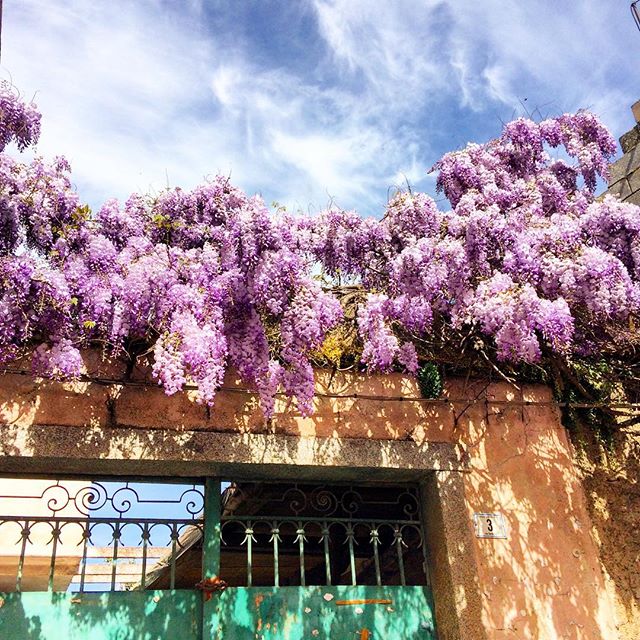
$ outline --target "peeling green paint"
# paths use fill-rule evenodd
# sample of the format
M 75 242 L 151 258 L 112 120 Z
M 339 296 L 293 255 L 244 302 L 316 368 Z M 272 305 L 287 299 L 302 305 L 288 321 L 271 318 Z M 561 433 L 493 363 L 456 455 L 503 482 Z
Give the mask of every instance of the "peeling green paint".
M 216 640 L 300 640 L 308 638 L 331 639 L 360 638 L 363 630 L 368 632 L 370 640 L 396 639 L 409 640 L 435 640 L 433 616 L 428 589 L 424 587 L 332 586 L 300 587 L 230 588 L 215 597 L 218 627 L 213 636 Z M 345 601 L 357 601 L 354 605 L 336 603 Z M 367 603 L 376 599 L 383 603 Z
M 202 636 L 202 596 L 199 592 L 184 590 L 168 591 L 88 593 L 83 594 L 39 592 L 10 593 L 0 594 L 3 604 L 0 610 L 0 640 L 200 640 Z

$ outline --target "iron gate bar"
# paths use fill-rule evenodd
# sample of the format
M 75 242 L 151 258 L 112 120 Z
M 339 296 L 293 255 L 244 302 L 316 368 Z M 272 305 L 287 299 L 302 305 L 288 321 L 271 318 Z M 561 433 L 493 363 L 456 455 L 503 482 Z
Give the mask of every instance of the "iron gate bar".
M 301 586 L 305 587 L 305 574 L 304 551 L 304 542 L 307 541 L 305 535 L 305 531 L 302 523 L 298 523 L 298 528 L 296 532 L 297 536 L 296 540 L 299 546 L 300 575 Z
M 247 543 L 247 586 L 250 587 L 252 586 L 252 543 L 256 541 L 254 536 L 254 532 L 252 526 L 252 521 L 249 520 L 247 525 L 245 528 L 245 538 L 241 544 Z
M 279 587 L 279 550 L 278 546 L 281 539 L 279 535 L 279 530 L 278 523 L 274 521 L 272 524 L 271 532 L 272 536 L 270 540 L 273 542 L 274 570 L 274 586 Z
M 132 524 L 171 525 L 175 523 L 180 526 L 202 524 L 204 520 L 201 518 L 179 518 L 174 519 L 170 518 L 119 518 L 115 517 L 111 518 L 103 517 L 96 518 L 92 517 L 78 517 L 74 516 L 64 517 L 31 516 L 16 516 L 0 515 L 0 524 L 7 522 L 17 522 L 46 523 L 53 524 L 60 522 L 67 524 L 113 524 L 115 525 L 119 523 L 123 525 Z
M 337 525 L 336 538 L 348 547 L 348 569 L 352 585 L 358 585 L 360 571 L 373 573 L 376 581 L 364 584 L 383 585 L 382 551 L 384 546 L 386 576 L 392 561 L 397 568 L 395 575 L 401 586 L 406 586 L 407 578 L 404 554 L 419 547 L 425 555 L 424 535 L 420 515 L 421 503 L 417 487 L 382 484 L 356 486 L 351 482 L 315 485 L 310 483 L 242 482 L 240 493 L 257 486 L 259 499 L 263 490 L 275 505 L 285 506 L 299 516 L 306 510 L 325 512 L 320 515 L 306 515 L 302 518 L 244 513 L 227 515 L 221 508 L 221 480 L 209 478 L 204 488 L 191 480 L 176 499 L 142 498 L 135 486 L 119 483 L 116 491 L 110 492 L 109 480 L 91 483 L 71 493 L 59 480 L 30 498 L 45 501 L 53 516 L 0 516 L 0 526 L 9 522 L 21 525 L 21 546 L 16 578 L 16 592 L 21 590 L 24 577 L 25 561 L 30 545 L 29 533 L 35 525 L 45 523 L 51 528 L 51 550 L 47 589 L 54 590 L 61 536 L 67 527 L 79 526 L 81 530 L 80 593 L 85 591 L 88 577 L 91 583 L 98 583 L 98 572 L 92 569 L 88 576 L 89 551 L 93 547 L 92 534 L 95 527 L 103 525 L 112 530 L 109 585 L 111 591 L 128 582 L 119 572 L 121 550 L 125 529 L 138 528 L 141 532 L 141 572 L 136 589 L 145 590 L 151 575 L 157 580 L 156 572 L 148 573 L 148 552 L 152 531 L 159 527 L 169 529 L 170 547 L 168 557 L 159 566 L 168 566 L 168 585 L 174 589 L 177 581 L 177 560 L 183 551 L 181 531 L 190 525 L 199 530 L 205 546 L 217 538 L 217 554 L 225 543 L 221 530 L 234 521 L 245 528 L 242 546 L 246 545 L 247 586 L 253 586 L 256 548 L 256 527 L 265 526 L 269 532 L 268 544 L 273 554 L 273 586 L 281 586 L 282 527 L 289 523 L 294 529 L 299 569 L 299 585 L 307 586 L 307 563 L 310 543 L 312 557 L 319 553 L 324 561 L 324 584 L 333 585 L 332 564 L 335 560 L 333 530 Z M 176 518 L 127 517 L 134 504 L 168 504 L 183 505 L 190 517 Z M 373 509 L 391 509 L 397 517 L 385 519 L 357 517 Z M 203 511 L 219 514 L 214 534 L 210 534 Z M 82 510 L 83 516 L 58 515 L 69 505 Z M 98 516 L 95 512 L 107 504 L 118 515 L 109 517 Z M 380 534 L 384 528 L 390 529 L 391 543 Z M 360 531 L 368 532 L 368 544 L 362 547 L 363 538 Z M 428 584 L 427 562 L 423 562 L 424 573 Z M 404 533 L 408 528 L 414 531 L 408 539 Z M 257 495 L 250 493 L 249 507 Z M 275 494 L 268 494 L 269 487 L 276 489 Z M 217 511 L 211 511 L 213 503 L 218 504 Z M 276 493 L 279 486 L 285 489 L 281 494 Z M 216 571 L 211 575 L 219 575 L 219 559 Z M 389 554 L 394 549 L 395 561 Z M 208 555 L 215 556 L 211 547 Z
M 29 526 L 29 520 L 25 521 L 26 532 L 24 527 L 22 533 L 22 542 L 17 573 L 16 589 L 17 593 L 21 591 L 21 586 L 25 555 L 26 551 L 26 546 L 28 538 Z
M 348 518 L 338 517 L 329 519 L 322 517 L 308 517 L 304 516 L 303 521 L 305 522 L 322 524 L 327 522 L 334 523 L 371 523 L 376 522 L 382 525 L 393 525 L 400 523 L 403 525 L 411 525 L 417 527 L 421 526 L 420 520 L 379 519 L 379 518 L 374 519 L 370 518 L 366 519 Z M 274 517 L 268 515 L 262 516 L 257 516 L 253 515 L 249 516 L 235 515 L 231 516 L 224 516 L 221 518 L 222 522 L 239 521 L 237 522 L 252 521 L 267 522 Z M 281 521 L 287 521 L 294 522 L 296 518 L 283 517 Z
M 326 521 L 324 521 L 321 532 L 324 549 L 325 559 L 326 581 L 326 585 L 331 585 L 331 567 L 330 560 L 329 541 L 330 531 Z
M 19 530 L 15 591 L 19 593 L 24 591 L 25 571 L 30 567 L 30 585 L 41 583 L 48 592 L 78 584 L 80 593 L 86 593 L 87 583 L 106 585 L 104 590 L 114 591 L 137 581 L 134 567 L 142 565 L 137 589 L 146 589 L 148 578 L 148 552 L 152 535 L 171 540 L 164 562 L 170 566 L 172 587 L 176 585 L 176 562 L 182 551 L 181 533 L 190 527 L 202 531 L 204 498 L 202 481 L 196 480 L 171 479 L 162 483 L 148 479 L 138 484 L 138 479 L 102 478 L 98 481 L 92 478 L 73 476 L 64 479 L 58 476 L 42 489 L 42 478 L 22 478 L 27 481 L 9 496 L 5 490 L 0 499 L 11 515 L 3 515 L 0 505 L 0 527 L 18 526 Z M 184 517 L 151 517 L 144 509 L 157 509 L 160 505 L 183 510 Z M 69 548 L 76 541 L 82 552 L 77 556 L 76 575 L 68 574 Z M 96 537 L 103 538 L 110 534 L 108 545 L 99 548 L 109 550 L 109 555 L 89 555 L 96 544 Z M 132 559 L 122 576 L 121 551 L 130 547 L 137 552 L 132 555 L 128 553 L 124 556 Z M 48 571 L 34 569 L 31 558 L 47 559 Z M 156 494 L 144 495 L 148 489 L 156 491 L 170 489 L 174 494 L 158 498 Z M 130 545 L 125 541 L 137 532 L 141 533 L 139 545 Z M 63 554 L 67 569 L 59 569 L 59 559 Z M 18 507 L 27 511 L 26 515 L 13 515 Z M 32 505 L 39 511 L 39 515 L 27 514 Z M 0 531 L 0 539 L 8 540 L 10 535 Z M 101 560 L 96 564 L 89 564 L 89 557 Z M 34 481 L 36 489 L 29 491 L 29 481 Z M 143 515 L 134 516 L 135 509 Z
M 204 504 L 204 511 L 205 515 L 202 548 L 202 582 L 220 578 L 221 521 L 219 515 L 221 511 L 221 481 L 217 478 L 209 478 L 205 481 Z M 218 629 L 218 614 L 214 599 L 204 600 L 203 607 L 203 638 L 214 638 Z
M 378 546 L 379 542 L 379 536 L 377 527 L 373 526 L 371 529 L 371 540 L 373 547 L 376 578 L 376 582 L 377 586 L 381 586 L 381 578 L 379 556 Z
M 90 536 L 90 528 L 86 526 L 83 533 L 83 553 L 81 563 L 81 578 L 79 591 L 84 593 L 86 571 L 86 567 L 87 553 Z M 144 578 L 144 567 L 143 569 L 143 580 Z
M 404 563 L 402 551 L 402 545 L 408 546 L 404 542 L 402 538 L 402 534 L 401 529 L 396 525 L 394 532 L 394 537 L 396 545 L 399 567 L 401 586 L 406 586 L 406 582 L 404 568 Z
M 189 489 L 185 489 L 177 500 L 163 499 L 141 499 L 138 491 L 130 484 L 146 484 L 150 486 L 157 486 L 161 484 L 148 479 L 144 482 L 115 479 L 104 479 L 100 481 L 84 478 L 78 479 L 69 477 L 69 482 L 83 480 L 87 482 L 87 486 L 79 487 L 72 497 L 68 488 L 62 484 L 65 480 L 57 479 L 55 483 L 48 486 L 38 495 L 0 495 L 0 500 L 18 499 L 22 501 L 27 500 L 46 500 L 47 507 L 54 515 L 72 505 L 82 514 L 86 515 L 104 508 L 108 503 L 120 516 L 130 511 L 135 505 L 156 504 L 182 504 L 186 495 L 192 494 L 185 504 L 185 510 L 194 518 L 202 511 L 202 507 L 195 501 L 196 495 L 199 501 L 204 502 L 204 495 L 196 487 L 201 486 L 196 482 L 182 483 L 184 482 L 162 483 L 168 485 L 187 486 L 191 485 Z M 108 482 L 120 485 L 111 495 L 105 486 Z M 135 497 L 135 503 L 131 502 L 130 497 Z M 131 495 L 119 496 L 122 492 Z M 35 478 L 27 478 L 24 480 L 38 480 Z M 45 498 L 48 492 L 54 494 Z
M 382 553 L 384 548 L 385 560 L 385 576 L 394 578 L 399 586 L 407 586 L 407 580 L 404 553 L 420 549 L 425 558 L 424 534 L 420 517 L 421 508 L 418 487 L 390 485 L 367 485 L 356 488 L 352 482 L 329 485 L 324 484 L 242 481 L 230 484 L 222 498 L 221 537 L 224 570 L 224 551 L 233 549 L 225 539 L 224 530 L 229 529 L 233 536 L 242 536 L 239 546 L 245 549 L 247 570 L 245 586 L 252 587 L 255 582 L 254 561 L 257 547 L 263 554 L 267 548 L 255 538 L 262 524 L 270 533 L 267 544 L 273 554 L 273 586 L 278 587 L 282 582 L 280 558 L 283 550 L 282 528 L 292 527 L 293 542 L 286 542 L 287 551 L 297 550 L 299 579 L 292 584 L 308 585 L 307 568 L 308 546 L 312 538 L 313 558 L 319 552 L 324 560 L 324 584 L 332 587 L 332 542 L 338 539 L 348 546 L 348 568 L 353 586 L 357 586 L 359 570 L 368 571 L 367 565 L 358 560 L 365 548 L 356 555 L 356 548 L 362 541 L 360 530 L 367 533 L 371 564 L 372 581 L 363 580 L 365 584 L 383 586 L 387 578 L 383 578 Z M 381 518 L 382 510 L 396 517 Z M 314 565 L 315 581 L 320 565 Z M 423 559 L 420 565 L 422 572 L 427 568 Z M 376 518 L 367 517 L 373 508 Z M 406 532 L 410 529 L 414 532 L 408 539 Z M 336 539 L 331 532 L 337 526 Z M 383 539 L 382 530 L 389 530 Z M 320 516 L 312 512 L 322 511 Z M 393 551 L 394 559 L 388 554 Z M 394 563 L 390 568 L 388 562 Z
M 150 536 L 149 527 L 148 523 L 143 523 L 142 542 L 142 560 L 141 583 L 140 590 L 144 590 L 146 585 L 146 576 L 147 554 L 148 544 Z
M 305 564 L 307 536 L 307 528 L 308 524 L 321 525 L 319 539 L 322 544 L 325 563 L 325 584 L 331 587 L 331 557 L 330 546 L 332 525 L 339 525 L 344 531 L 349 548 L 352 583 L 357 585 L 355 555 L 355 547 L 358 543 L 356 539 L 356 527 L 364 527 L 368 530 L 370 543 L 372 548 L 376 579 L 376 585 L 382 586 L 380 555 L 380 530 L 387 526 L 392 536 L 392 543 L 395 549 L 401 586 L 406 586 L 406 577 L 404 565 L 403 548 L 409 548 L 404 538 L 403 530 L 409 528 L 415 531 L 419 541 L 414 548 L 423 548 L 424 544 L 422 532 L 419 521 L 405 521 L 389 520 L 373 521 L 349 519 L 343 518 L 329 521 L 318 518 L 313 518 L 297 521 L 288 518 L 278 521 L 272 521 L 269 516 L 260 517 L 250 516 L 229 516 L 222 519 L 221 545 L 229 546 L 224 537 L 224 527 L 235 523 L 243 526 L 243 538 L 239 545 L 246 546 L 247 566 L 247 586 L 253 586 L 253 567 L 256 526 L 260 524 L 268 525 L 271 536 L 267 542 L 271 543 L 274 556 L 274 586 L 279 586 L 280 582 L 279 570 L 280 534 L 283 525 L 288 524 L 295 526 L 295 538 L 293 543 L 297 546 L 297 553 L 299 557 L 300 585 L 305 587 L 306 579 L 306 568 Z
M 117 566 L 118 544 L 120 539 L 121 531 L 119 524 L 117 524 L 114 530 L 113 535 L 112 573 L 111 578 L 111 591 L 115 591 L 116 578 L 117 570 Z
M 355 531 L 351 522 L 348 526 L 347 533 L 346 532 L 349 547 L 350 561 L 351 576 L 352 582 L 352 586 L 356 586 L 357 582 L 356 570 L 355 563 L 355 559 L 354 544 L 358 544 L 355 540 Z
M 142 530 L 141 538 L 142 550 L 141 589 L 145 588 L 147 572 L 149 542 L 152 529 L 156 527 L 167 527 L 170 532 L 171 545 L 169 559 L 171 575 L 171 588 L 175 588 L 176 562 L 183 547 L 180 541 L 180 533 L 186 526 L 201 529 L 204 521 L 200 519 L 179 519 L 93 518 L 32 516 L 26 518 L 19 516 L 0 516 L 0 527 L 5 524 L 14 523 L 20 527 L 20 547 L 16 575 L 16 592 L 22 592 L 22 585 L 25 564 L 31 534 L 36 524 L 46 524 L 50 529 L 50 537 L 45 546 L 51 546 L 47 584 L 47 590 L 53 591 L 54 587 L 59 545 L 66 527 L 76 525 L 80 528 L 81 541 L 76 544 L 82 546 L 82 553 L 80 561 L 80 592 L 84 592 L 86 584 L 87 562 L 89 551 L 92 547 L 92 529 L 99 525 L 106 525 L 112 529 L 111 545 L 107 545 L 111 550 L 111 573 L 109 581 L 111 592 L 116 590 L 120 550 L 124 548 L 121 542 L 123 532 L 126 527 L 133 527 Z
M 53 592 L 53 586 L 55 570 L 55 565 L 57 548 L 57 544 L 59 539 L 60 529 L 57 521 L 52 533 L 52 538 L 53 544 L 51 556 L 50 569 L 48 584 L 48 591 Z

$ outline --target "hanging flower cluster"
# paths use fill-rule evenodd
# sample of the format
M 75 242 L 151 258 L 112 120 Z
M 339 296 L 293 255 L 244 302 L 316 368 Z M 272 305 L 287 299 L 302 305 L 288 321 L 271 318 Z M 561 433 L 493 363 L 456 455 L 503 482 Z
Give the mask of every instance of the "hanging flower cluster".
M 4 364 L 30 351 L 36 374 L 62 378 L 77 376 L 83 371 L 82 349 L 100 342 L 115 352 L 138 343 L 153 349 L 153 373 L 169 395 L 193 383 L 202 401 L 211 404 L 229 366 L 259 392 L 265 415 L 271 414 L 278 389 L 296 398 L 302 412 L 311 412 L 314 386 L 310 355 L 342 320 L 342 307 L 334 291 L 319 286 L 318 271 L 337 283 L 347 278 L 366 292 L 357 314 L 362 363 L 373 370 L 418 370 L 420 341 L 431 334 L 436 323 L 458 329 L 469 328 L 493 343 L 497 359 L 513 363 L 538 361 L 547 352 L 567 357 L 596 352 L 616 324 L 626 323 L 640 306 L 640 210 L 611 198 L 594 200 L 597 176 L 604 176 L 615 146 L 609 134 L 593 115 L 582 112 L 536 123 L 521 118 L 507 125 L 499 139 L 445 155 L 437 164 L 438 184 L 453 208 L 442 212 L 426 194 L 403 192 L 394 196 L 380 220 L 363 218 L 353 212 L 331 209 L 315 217 L 270 213 L 260 198 L 247 196 L 222 176 L 191 191 L 169 190 L 155 198 L 133 195 L 123 204 L 111 199 L 95 214 L 81 204 L 69 178 L 70 168 L 63 158 L 20 163 L 0 152 L 0 363 Z M 38 140 L 40 115 L 3 85 L 0 89 L 0 150 L 13 141 L 21 150 Z M 560 148 L 567 161 L 551 158 L 553 148 Z
M 582 112 L 536 123 L 521 118 L 507 125 L 499 139 L 445 155 L 436 165 L 439 186 L 454 208 L 440 212 L 431 198 L 423 194 L 399 193 L 389 204 L 383 218 L 376 223 L 339 211 L 327 212 L 314 221 L 315 256 L 328 270 L 357 276 L 371 293 L 359 312 L 359 326 L 364 342 L 363 361 L 384 371 L 399 363 L 410 371 L 417 365 L 411 343 L 398 340 L 398 333 L 419 340 L 429 335 L 435 321 L 460 329 L 468 326 L 493 339 L 499 361 L 532 363 L 540 360 L 544 350 L 561 355 L 587 355 L 599 349 L 598 339 L 609 339 L 609 327 L 627 321 L 638 309 L 640 294 L 637 266 L 640 219 L 640 209 L 607 196 L 602 202 L 594 199 L 597 176 L 606 176 L 607 160 L 616 152 L 612 137 L 591 113 Z M 559 146 L 574 163 L 552 159 L 549 151 Z

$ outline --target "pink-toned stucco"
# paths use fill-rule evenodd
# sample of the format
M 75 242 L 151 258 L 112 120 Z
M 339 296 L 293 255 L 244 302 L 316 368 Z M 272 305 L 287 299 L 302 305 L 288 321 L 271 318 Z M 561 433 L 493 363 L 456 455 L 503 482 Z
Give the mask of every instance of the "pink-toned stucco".
M 449 564 L 464 562 L 472 569 L 473 581 L 452 581 L 452 611 L 440 611 L 442 638 L 613 640 L 617 639 L 615 609 L 607 591 L 587 510 L 584 492 L 573 461 L 572 449 L 546 386 L 528 386 L 520 390 L 506 384 L 454 381 L 447 383 L 443 401 L 418 402 L 419 391 L 413 379 L 397 374 L 378 376 L 317 371 L 316 410 L 312 417 L 302 417 L 288 400 L 279 398 L 274 418 L 265 422 L 254 395 L 243 392 L 241 383 L 230 374 L 212 409 L 195 403 L 190 392 L 168 398 L 149 378 L 148 368 L 134 369 L 127 384 L 114 383 L 124 377 L 124 368 L 116 364 L 106 367 L 96 361 L 91 375 L 103 377 L 102 382 L 55 383 L 11 373 L 0 376 L 0 420 L 7 432 L 24 434 L 5 446 L 5 456 L 52 456 L 35 449 L 27 434 L 37 426 L 55 429 L 116 430 L 124 435 L 145 432 L 216 432 L 297 437 L 303 442 L 321 439 L 328 452 L 351 439 L 374 442 L 445 443 L 455 446 L 458 464 L 441 474 L 460 474 L 464 489 L 464 503 L 456 510 L 462 524 L 446 534 Z M 476 539 L 471 531 L 474 512 L 503 512 L 509 533 L 506 540 Z M 457 631 L 444 620 L 448 615 L 464 621 L 465 608 L 479 607 L 477 628 L 462 624 Z M 473 544 L 462 555 L 457 541 L 461 528 Z M 96 460 L 114 454 L 104 447 L 95 449 Z M 154 456 L 153 451 L 141 452 L 131 446 L 130 457 Z M 92 473 L 90 459 L 85 472 Z

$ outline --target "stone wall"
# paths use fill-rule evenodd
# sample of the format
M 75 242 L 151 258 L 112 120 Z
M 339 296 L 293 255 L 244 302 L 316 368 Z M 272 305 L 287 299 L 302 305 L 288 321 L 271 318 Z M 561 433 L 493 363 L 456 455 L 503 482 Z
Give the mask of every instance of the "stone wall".
M 605 584 L 584 493 L 574 461 L 572 448 L 547 388 L 533 385 L 520 390 L 505 384 L 453 381 L 447 384 L 444 401 L 421 402 L 415 380 L 399 375 L 374 376 L 317 371 L 316 413 L 303 418 L 285 398 L 278 399 L 275 418 L 266 422 L 254 397 L 231 375 L 212 409 L 196 404 L 187 392 L 169 398 L 149 380 L 147 368 L 133 371 L 125 381 L 124 368 L 116 364 L 106 366 L 96 358 L 87 380 L 74 383 L 59 383 L 34 379 L 26 373 L 8 373 L 0 378 L 0 471 L 18 474 L 63 472 L 190 475 L 223 473 L 267 477 L 306 477 L 361 480 L 388 479 L 422 480 L 427 495 L 427 513 L 438 626 L 441 639 L 617 639 L 615 606 Z M 506 519 L 508 539 L 480 539 L 473 536 L 473 513 L 501 512 Z
M 483 398 L 460 414 L 461 406 L 452 415 L 457 424 L 453 432 L 468 461 L 469 473 L 464 475 L 467 514 L 470 519 L 474 512 L 502 512 L 507 520 L 508 540 L 473 539 L 482 603 L 482 623 L 489 639 L 534 638 L 573 638 L 577 639 L 618 638 L 611 600 L 606 590 L 597 550 L 594 544 L 583 487 L 573 461 L 573 451 L 547 388 L 533 386 L 518 390 L 503 384 L 490 385 L 485 391 L 479 382 L 464 395 Z
M 610 165 L 610 172 L 609 189 L 604 193 L 618 196 L 622 200 L 640 206 L 640 100 L 632 106 L 632 112 L 637 124 L 620 138 L 620 142 L 623 153 L 622 157 Z

